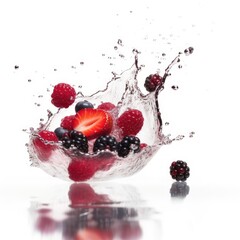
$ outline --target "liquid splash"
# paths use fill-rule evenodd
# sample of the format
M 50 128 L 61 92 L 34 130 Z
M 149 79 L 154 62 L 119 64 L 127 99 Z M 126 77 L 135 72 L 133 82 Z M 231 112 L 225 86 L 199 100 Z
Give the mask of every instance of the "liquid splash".
M 40 168 L 52 176 L 65 180 L 69 180 L 68 171 L 68 167 L 73 158 L 84 159 L 88 161 L 93 161 L 97 164 L 105 162 L 105 167 L 98 170 L 90 180 L 95 181 L 129 176 L 141 170 L 152 158 L 163 145 L 169 144 L 174 141 L 183 139 L 184 135 L 180 135 L 175 138 L 171 139 L 169 135 L 165 136 L 162 131 L 163 123 L 161 116 L 160 108 L 158 100 L 159 93 L 164 89 L 164 84 L 171 71 L 172 67 L 180 62 L 181 52 L 175 57 L 165 70 L 163 77 L 162 85 L 158 86 L 155 91 L 145 94 L 139 88 L 137 79 L 139 71 L 141 71 L 142 66 L 139 66 L 138 61 L 139 52 L 134 48 L 135 61 L 133 65 L 128 69 L 120 74 L 114 73 L 112 79 L 107 83 L 105 88 L 87 96 L 82 92 L 78 93 L 75 103 L 84 100 L 90 101 L 95 107 L 104 102 L 112 102 L 116 107 L 111 113 L 114 119 L 121 115 L 125 111 L 129 109 L 137 109 L 141 111 L 145 120 L 143 127 L 139 134 L 137 135 L 146 146 L 138 153 L 131 153 L 125 158 L 118 157 L 116 154 L 110 153 L 106 150 L 97 154 L 90 152 L 86 154 L 77 152 L 73 149 L 67 150 L 59 143 L 45 142 L 46 144 L 53 145 L 54 149 L 48 161 L 40 161 L 38 151 L 34 144 L 34 139 L 39 137 L 37 133 L 42 130 L 53 130 L 60 126 L 61 119 L 68 115 L 71 115 L 74 111 L 71 106 L 67 109 L 60 109 L 55 113 L 48 111 L 48 119 L 45 124 L 41 121 L 38 129 L 31 129 L 28 150 L 30 157 L 33 166 Z M 114 131 L 110 134 L 119 141 L 121 137 L 120 131 Z M 193 47 L 184 50 L 185 56 L 190 55 L 193 51 Z M 89 142 L 90 147 L 92 147 L 93 142 Z

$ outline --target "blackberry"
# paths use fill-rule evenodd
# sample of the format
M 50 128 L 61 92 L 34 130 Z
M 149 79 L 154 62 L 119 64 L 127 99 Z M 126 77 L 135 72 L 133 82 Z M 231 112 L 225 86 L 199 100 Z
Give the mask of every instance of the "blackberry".
M 94 152 L 100 151 L 102 150 L 109 149 L 111 151 L 116 151 L 117 149 L 117 142 L 115 138 L 115 137 L 108 135 L 104 136 L 101 136 L 95 140 L 97 141 L 94 142 L 93 151 Z
M 188 167 L 186 162 L 180 160 L 172 162 L 172 163 L 170 167 L 170 174 L 172 177 L 174 179 L 178 181 L 186 181 L 186 180 L 190 175 L 190 168 Z
M 76 147 L 79 150 L 84 153 L 88 153 L 88 141 L 85 135 L 84 135 L 80 132 L 74 131 L 76 130 L 71 130 L 68 135 L 63 137 L 62 140 L 62 144 L 65 148 L 69 149 L 72 146 Z
M 144 86 L 148 92 L 152 92 L 156 90 L 154 89 L 158 88 L 156 87 L 161 85 L 163 84 L 163 80 L 162 77 L 157 74 L 152 74 L 148 76 L 145 81 Z
M 121 157 L 126 157 L 132 150 L 135 154 L 136 153 L 140 151 L 140 139 L 138 137 L 132 136 L 127 136 L 123 138 L 121 142 L 120 141 L 117 148 L 118 156 Z
M 189 187 L 186 182 L 174 182 L 171 187 L 170 192 L 172 198 L 185 198 L 189 193 L 190 188 Z

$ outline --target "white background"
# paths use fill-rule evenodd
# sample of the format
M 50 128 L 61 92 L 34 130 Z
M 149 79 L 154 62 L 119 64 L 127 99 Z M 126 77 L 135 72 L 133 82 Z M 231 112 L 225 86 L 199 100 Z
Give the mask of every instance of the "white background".
M 164 120 L 171 123 L 164 131 L 174 135 L 183 134 L 187 137 L 182 141 L 163 147 L 146 168 L 134 176 L 120 181 L 149 189 L 148 201 L 158 190 L 167 208 L 163 209 L 162 226 L 164 233 L 162 239 L 178 236 L 178 239 L 227 239 L 239 239 L 237 217 L 240 212 L 238 203 L 240 199 L 239 170 L 239 65 L 239 17 L 237 1 L 174 1 L 86 1 L 17 1 L 12 0 L 0 2 L 0 66 L 1 142 L 0 201 L 4 217 L 0 217 L 1 225 L 4 229 L 2 234 L 8 234 L 13 227 L 18 230 L 11 234 L 22 237 L 22 226 L 26 229 L 29 223 L 26 219 L 29 200 L 33 193 L 37 195 L 37 188 L 44 197 L 44 188 L 50 190 L 52 186 L 67 186 L 67 183 L 49 176 L 39 169 L 31 169 L 25 145 L 29 138 L 21 129 L 37 126 L 39 119 L 45 116 L 49 93 L 45 90 L 53 84 L 63 79 L 83 86 L 82 90 L 91 91 L 93 83 L 103 84 L 111 78 L 111 71 L 122 71 L 132 64 L 131 51 L 135 47 L 142 52 L 138 60 L 146 66 L 139 75 L 139 82 L 143 82 L 145 76 L 159 67 L 161 72 L 178 53 L 191 45 L 195 48 L 194 54 L 183 59 L 183 69 L 174 71 L 162 96 L 161 107 Z M 184 203 L 177 207 L 169 202 L 168 195 L 172 181 L 168 172 L 169 164 L 176 159 L 182 159 L 188 162 L 191 169 L 191 175 L 188 181 L 190 192 Z M 110 59 L 101 55 L 115 56 L 116 52 L 114 48 L 119 38 L 123 41 L 126 60 L 117 59 L 112 66 Z M 188 232 L 183 237 L 170 231 L 173 224 L 180 231 L 183 225 Z M 174 218 L 176 212 L 183 215 L 180 223 Z M 171 85 L 179 85 L 179 90 L 175 91 L 171 90 Z M 195 132 L 194 138 L 187 138 L 191 131 Z M 164 61 L 162 65 L 157 65 L 158 57 Z M 34 105 L 36 101 L 41 101 L 41 108 Z M 5 239 L 14 239 L 13 236 L 3 235 Z M 44 94 L 44 99 L 37 98 L 38 94 Z M 80 61 L 84 61 L 84 71 L 80 65 Z M 166 53 L 166 57 L 162 59 L 161 53 Z M 79 83 L 74 82 L 83 76 Z M 13 69 L 16 64 L 20 69 Z M 57 74 L 52 70 L 58 68 Z

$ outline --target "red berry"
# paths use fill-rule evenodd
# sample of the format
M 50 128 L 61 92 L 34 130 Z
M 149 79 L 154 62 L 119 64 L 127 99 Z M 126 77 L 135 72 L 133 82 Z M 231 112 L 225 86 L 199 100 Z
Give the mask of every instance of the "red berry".
M 54 86 L 53 93 L 51 94 L 52 100 L 53 101 L 51 101 L 54 106 L 61 108 L 67 108 L 75 101 L 76 95 L 75 89 L 68 84 L 64 83 L 60 83 Z
M 97 138 L 98 137 L 102 135 L 107 135 L 111 132 L 113 124 L 112 116 L 110 115 L 111 114 L 100 109 L 85 108 L 77 112 L 77 113 L 73 121 L 73 127 L 75 131 L 81 132 L 89 139 Z
M 69 130 L 73 130 L 73 120 L 75 117 L 75 115 L 69 115 L 71 116 L 67 116 L 62 119 L 61 122 L 60 126 L 65 129 Z
M 140 111 L 136 109 L 132 109 L 124 112 L 117 120 L 117 126 L 121 128 L 123 136 L 136 135 L 141 129 L 143 125 L 144 119 L 142 114 L 141 111 Z
M 75 183 L 71 185 L 68 194 L 69 198 L 72 207 L 76 206 L 76 207 L 80 204 L 84 204 L 99 203 L 103 202 L 101 203 L 111 202 L 107 195 L 103 194 L 99 194 L 95 193 L 94 189 L 88 184 L 86 183 Z
M 44 216 L 39 216 L 39 218 L 38 218 L 36 223 L 36 227 L 41 233 L 48 234 L 53 233 L 57 228 L 57 222 L 52 218 L 48 216 L 42 215 Z
M 110 102 L 104 102 L 98 106 L 97 109 L 101 109 L 106 111 L 110 111 L 114 109 L 116 106 Z
M 151 75 L 150 75 L 146 78 L 145 83 L 144 85 L 147 91 L 152 92 L 156 90 L 154 89 L 158 88 L 156 87 L 162 85 L 163 81 L 162 77 L 157 74 L 153 74 Z
M 53 150 L 56 149 L 56 146 L 50 143 L 53 142 L 58 142 L 58 139 L 55 133 L 47 130 L 43 130 L 39 132 L 37 137 L 34 138 L 33 143 L 36 149 L 36 154 L 37 152 L 38 158 L 42 161 L 47 161 L 51 155 Z
M 141 143 L 140 145 L 140 149 L 142 149 L 148 146 L 146 143 Z
M 88 180 L 93 177 L 97 169 L 96 170 L 96 166 L 94 162 L 87 158 L 82 158 L 80 159 L 72 159 L 68 167 L 69 178 L 74 181 L 84 181 Z

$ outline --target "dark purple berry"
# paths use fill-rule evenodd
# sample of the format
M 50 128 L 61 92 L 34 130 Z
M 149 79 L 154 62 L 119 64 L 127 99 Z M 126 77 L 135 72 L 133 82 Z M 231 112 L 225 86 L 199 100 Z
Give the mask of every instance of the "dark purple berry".
M 119 142 L 117 148 L 118 156 L 123 157 L 127 157 L 127 156 L 132 150 L 135 154 L 136 153 L 140 151 L 140 139 L 138 137 L 132 136 L 127 136 L 123 138 L 121 142 Z
M 89 102 L 86 100 L 78 102 L 75 106 L 75 112 L 77 112 L 81 110 L 81 109 L 88 108 L 94 108 L 93 104 Z
M 61 140 L 64 136 L 68 134 L 68 130 L 65 129 L 61 127 L 59 127 L 55 129 L 54 132 L 59 140 Z
M 160 75 L 156 74 L 152 74 L 148 76 L 145 81 L 144 86 L 148 92 L 152 92 L 155 91 L 155 90 L 157 87 L 162 85 L 163 81 L 162 77 Z
M 115 138 L 115 137 L 108 135 L 104 136 L 100 136 L 99 139 L 98 137 L 94 143 L 93 150 L 93 152 L 95 152 L 108 149 L 111 151 L 116 151 L 117 149 L 117 142 Z
M 170 167 L 170 174 L 172 177 L 174 179 L 178 181 L 186 181 L 186 180 L 190 175 L 190 168 L 188 167 L 186 162 L 180 160 L 172 162 L 172 163 Z

